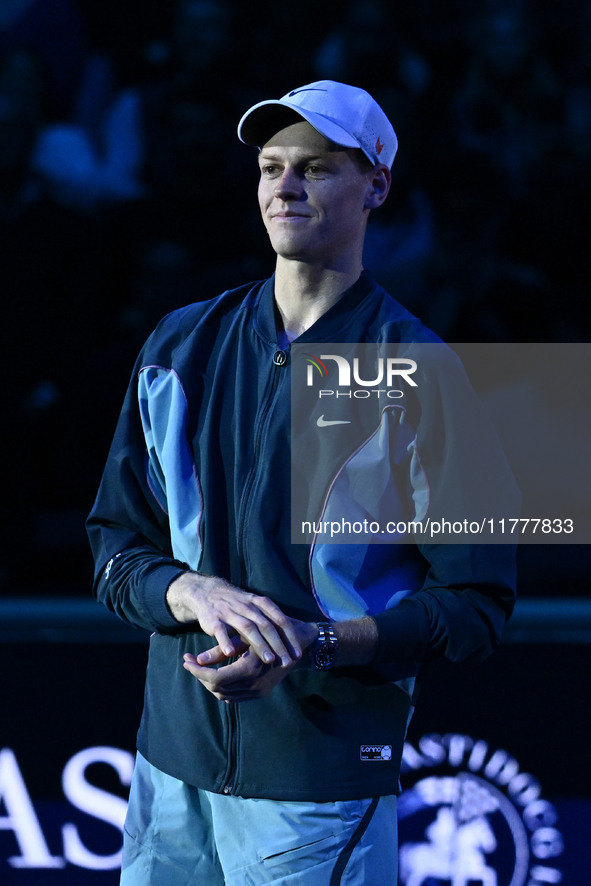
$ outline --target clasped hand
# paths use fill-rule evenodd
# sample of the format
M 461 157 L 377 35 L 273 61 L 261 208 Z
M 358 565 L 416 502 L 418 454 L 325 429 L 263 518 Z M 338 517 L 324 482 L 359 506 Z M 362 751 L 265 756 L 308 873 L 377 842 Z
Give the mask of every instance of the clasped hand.
M 175 618 L 182 623 L 197 622 L 201 630 L 216 639 L 216 645 L 196 656 L 189 653 L 184 654 L 184 667 L 220 700 L 227 702 L 240 702 L 264 697 L 286 676 L 316 637 L 316 625 L 289 618 L 272 600 L 240 589 L 222 579 L 186 572 L 172 583 L 167 594 L 167 602 Z

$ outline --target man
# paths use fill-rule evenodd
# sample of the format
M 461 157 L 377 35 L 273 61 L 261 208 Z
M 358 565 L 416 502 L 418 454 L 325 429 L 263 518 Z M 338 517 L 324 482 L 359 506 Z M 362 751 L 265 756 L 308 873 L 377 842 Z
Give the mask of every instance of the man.
M 422 660 L 444 654 L 453 659 L 482 658 L 495 647 L 513 602 L 511 558 L 471 557 L 465 545 L 368 545 L 352 579 L 346 578 L 355 559 L 350 545 L 334 546 L 326 568 L 309 545 L 290 543 L 290 342 L 438 341 L 363 271 L 362 252 L 368 215 L 383 204 L 389 190 L 397 137 L 379 105 L 362 89 L 322 80 L 250 109 L 238 125 L 241 141 L 260 147 L 259 208 L 277 259 L 275 276 L 172 313 L 160 323 L 143 350 L 128 393 L 88 529 L 97 565 L 96 597 L 130 623 L 153 631 L 137 760 L 127 819 L 121 883 L 134 884 L 357 884 L 396 883 L 396 798 L 403 741 L 412 708 L 412 683 Z M 331 605 L 323 603 L 323 579 L 335 586 L 363 601 L 344 618 L 330 618 Z M 418 455 L 403 460 L 400 469 L 413 475 L 416 501 Z M 389 603 L 371 602 L 373 588 L 389 586 Z M 361 749 L 380 747 L 379 762 Z

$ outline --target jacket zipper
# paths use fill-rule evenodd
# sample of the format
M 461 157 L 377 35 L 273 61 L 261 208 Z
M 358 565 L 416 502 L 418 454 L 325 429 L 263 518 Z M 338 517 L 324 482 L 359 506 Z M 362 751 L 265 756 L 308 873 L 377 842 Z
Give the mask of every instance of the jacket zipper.
M 227 766 L 222 793 L 226 795 L 230 795 L 234 793 L 236 782 L 237 767 L 236 763 L 237 759 L 238 731 L 238 709 L 232 704 L 226 705 L 228 717 L 228 726 L 229 736 Z
M 277 396 L 281 381 L 281 374 L 287 362 L 287 355 L 285 351 L 280 352 L 276 350 L 274 354 L 283 353 L 283 362 L 278 362 L 274 357 L 271 381 L 266 398 L 256 414 L 255 423 L 254 464 L 247 475 L 240 503 L 237 533 L 237 545 L 241 561 L 241 585 L 247 584 L 246 550 L 244 540 L 246 520 L 253 491 L 256 487 L 258 478 L 264 466 L 263 461 L 259 456 L 263 445 L 264 436 L 273 412 L 273 404 Z M 228 705 L 228 719 L 230 739 L 229 744 L 228 762 L 222 792 L 227 795 L 233 794 L 237 786 L 238 766 L 237 768 L 238 752 L 239 712 L 235 706 Z
M 258 486 L 258 480 L 265 466 L 264 460 L 260 457 L 264 444 L 264 438 L 273 413 L 273 408 L 287 363 L 286 349 L 280 351 L 286 358 L 283 364 L 273 362 L 273 372 L 267 395 L 264 402 L 257 412 L 255 430 L 254 457 L 254 463 L 247 476 L 241 498 L 237 531 L 237 545 L 241 559 L 241 584 L 247 584 L 247 554 L 244 542 L 248 514 L 253 492 Z

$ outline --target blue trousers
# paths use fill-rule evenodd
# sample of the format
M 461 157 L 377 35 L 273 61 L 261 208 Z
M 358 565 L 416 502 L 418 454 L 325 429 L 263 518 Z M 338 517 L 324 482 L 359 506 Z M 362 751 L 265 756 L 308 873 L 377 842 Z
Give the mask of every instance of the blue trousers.
M 287 884 L 305 886 L 397 886 L 397 829 L 395 796 L 325 803 L 281 801 L 243 798 L 212 793 L 191 786 L 159 771 L 138 754 L 125 826 L 121 886 L 253 886 Z

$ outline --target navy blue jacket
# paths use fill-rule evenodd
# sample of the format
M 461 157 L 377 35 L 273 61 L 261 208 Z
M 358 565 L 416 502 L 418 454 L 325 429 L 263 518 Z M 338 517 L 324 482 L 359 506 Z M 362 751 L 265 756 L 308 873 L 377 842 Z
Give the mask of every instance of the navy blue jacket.
M 152 631 L 143 714 L 137 748 L 152 764 L 176 777 L 204 789 L 250 797 L 323 801 L 389 794 L 399 791 L 399 768 L 417 670 L 425 659 L 444 654 L 452 660 L 483 659 L 497 646 L 514 599 L 514 553 L 510 547 L 481 544 L 437 544 L 418 538 L 414 544 L 351 544 L 292 544 L 290 504 L 290 349 L 278 346 L 272 279 L 227 292 L 213 300 L 191 305 L 165 317 L 143 348 L 127 394 L 88 529 L 96 564 L 95 592 L 98 599 L 127 622 Z M 179 626 L 166 606 L 165 595 L 171 581 L 186 569 L 217 576 L 274 600 L 288 615 L 307 621 L 373 615 L 379 630 L 379 650 L 372 666 L 319 672 L 300 662 L 266 699 L 232 706 L 220 702 L 181 667 L 183 652 L 197 653 L 213 644 L 196 626 Z M 422 489 L 424 514 L 437 505 L 441 487 L 472 488 L 483 473 L 483 449 L 456 416 L 456 400 L 472 396 L 459 366 L 451 359 L 451 382 L 422 376 L 430 394 L 413 402 L 395 470 L 413 477 L 406 485 L 415 504 Z M 358 282 L 296 342 L 437 342 L 437 338 L 364 273 Z M 400 436 L 401 410 L 376 408 L 373 442 Z M 345 486 L 327 485 L 337 498 L 322 494 L 322 514 L 337 506 L 351 490 Z M 360 749 L 369 745 L 390 748 L 378 762 L 366 760 Z

